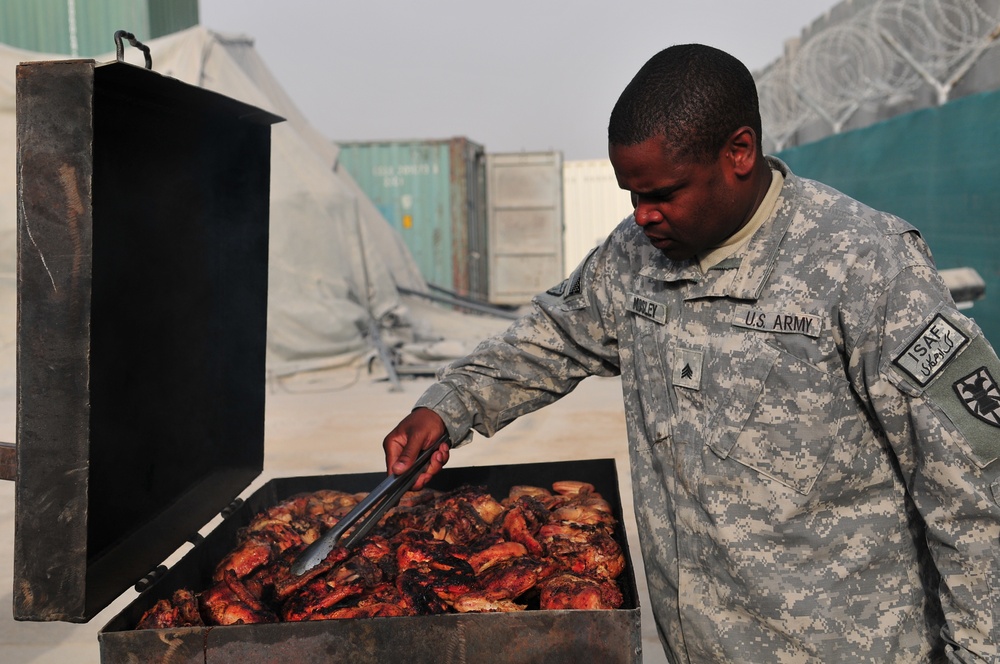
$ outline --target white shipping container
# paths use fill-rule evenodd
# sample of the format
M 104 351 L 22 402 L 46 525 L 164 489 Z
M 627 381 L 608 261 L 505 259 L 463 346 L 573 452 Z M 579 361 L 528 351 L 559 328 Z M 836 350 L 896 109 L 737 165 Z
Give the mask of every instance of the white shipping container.
M 623 219 L 633 212 L 628 193 L 619 188 L 610 160 L 588 160 L 564 161 L 563 166 L 563 209 L 564 221 L 563 249 L 565 276 L 569 276 L 590 250 L 599 244 Z
M 489 237 L 489 302 L 496 304 L 521 305 L 529 302 L 533 296 L 559 282 L 564 272 L 562 222 L 562 154 L 558 152 L 528 153 L 487 154 L 486 167 Z

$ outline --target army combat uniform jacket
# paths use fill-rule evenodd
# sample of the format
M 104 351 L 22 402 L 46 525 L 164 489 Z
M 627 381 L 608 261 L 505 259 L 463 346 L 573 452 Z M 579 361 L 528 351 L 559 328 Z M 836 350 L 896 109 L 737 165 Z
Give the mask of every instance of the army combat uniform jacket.
M 472 429 L 489 436 L 514 419 L 563 397 L 588 375 L 622 376 L 635 508 L 654 615 L 669 658 L 681 663 L 1000 661 L 1000 391 L 1000 361 L 973 321 L 957 311 L 918 232 L 900 218 L 877 212 L 822 184 L 796 177 L 778 160 L 769 161 L 786 176 L 776 210 L 743 249 L 704 274 L 695 261 L 673 262 L 651 246 L 630 216 L 564 283 L 535 298 L 533 312 L 446 369 L 417 403 L 442 415 L 454 441 L 466 439 Z

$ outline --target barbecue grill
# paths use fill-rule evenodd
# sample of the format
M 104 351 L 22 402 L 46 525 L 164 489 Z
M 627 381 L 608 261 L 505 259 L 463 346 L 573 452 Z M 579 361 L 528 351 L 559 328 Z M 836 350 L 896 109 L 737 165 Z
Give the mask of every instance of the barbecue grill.
M 135 583 L 143 591 L 99 633 L 102 662 L 160 661 L 181 662 L 374 661 L 639 662 L 641 647 L 637 593 L 626 540 L 614 460 L 599 460 L 444 469 L 430 486 L 444 491 L 470 483 L 502 496 L 515 484 L 546 485 L 568 479 L 592 483 L 610 504 L 618 521 L 616 536 L 628 563 L 618 582 L 624 598 L 623 608 L 609 611 L 534 611 L 145 630 L 134 629 L 142 613 L 180 588 L 205 589 L 215 565 L 235 544 L 238 530 L 264 509 L 296 493 L 328 489 L 359 493 L 377 485 L 384 472 L 273 479 L 244 499 L 239 497 L 263 469 L 268 216 L 271 125 L 282 118 L 243 103 L 118 60 L 111 63 L 77 60 L 23 63 L 17 71 L 18 199 L 18 376 L 14 614 L 18 620 L 87 622 Z M 162 562 L 187 540 L 195 545 L 168 571 Z M 223 521 L 204 538 L 198 532 L 221 512 Z

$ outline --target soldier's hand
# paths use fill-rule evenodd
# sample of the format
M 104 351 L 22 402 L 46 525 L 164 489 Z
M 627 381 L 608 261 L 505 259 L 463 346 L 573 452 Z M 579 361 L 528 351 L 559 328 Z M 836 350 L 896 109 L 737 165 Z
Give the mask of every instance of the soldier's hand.
M 425 408 L 418 408 L 405 417 L 385 438 L 383 442 L 387 469 L 390 473 L 398 475 L 406 471 L 422 451 L 436 444 L 447 431 L 442 419 L 432 410 Z M 449 460 L 449 446 L 442 443 L 439 450 L 432 455 L 428 468 L 418 477 L 413 489 L 421 489 Z

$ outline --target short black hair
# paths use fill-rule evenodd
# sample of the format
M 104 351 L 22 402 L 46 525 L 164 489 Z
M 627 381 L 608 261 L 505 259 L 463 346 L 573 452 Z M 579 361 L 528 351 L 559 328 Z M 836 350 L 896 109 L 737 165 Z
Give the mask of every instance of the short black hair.
M 756 131 L 758 150 L 761 144 L 761 121 L 756 86 L 752 75 L 742 62 L 724 51 L 700 44 L 674 45 L 657 53 L 642 67 L 622 93 L 611 113 L 608 130 L 609 145 L 633 146 L 661 135 L 679 155 L 699 160 L 714 159 L 732 133 L 745 125 Z

